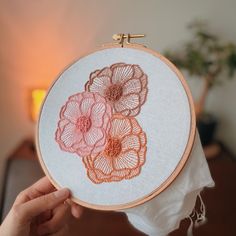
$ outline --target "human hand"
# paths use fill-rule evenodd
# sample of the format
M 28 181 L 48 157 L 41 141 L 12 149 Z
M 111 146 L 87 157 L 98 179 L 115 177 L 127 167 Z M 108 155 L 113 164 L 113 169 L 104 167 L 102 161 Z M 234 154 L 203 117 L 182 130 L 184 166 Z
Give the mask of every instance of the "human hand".
M 25 236 L 48 235 L 67 235 L 68 225 L 67 223 L 72 215 L 77 218 L 79 218 L 82 212 L 82 208 L 74 203 L 69 199 L 70 193 L 68 189 L 63 189 L 56 191 L 52 184 L 51 184 L 46 176 L 37 182 L 33 185 L 20 193 L 17 197 L 10 211 L 0 227 L 0 236 Z

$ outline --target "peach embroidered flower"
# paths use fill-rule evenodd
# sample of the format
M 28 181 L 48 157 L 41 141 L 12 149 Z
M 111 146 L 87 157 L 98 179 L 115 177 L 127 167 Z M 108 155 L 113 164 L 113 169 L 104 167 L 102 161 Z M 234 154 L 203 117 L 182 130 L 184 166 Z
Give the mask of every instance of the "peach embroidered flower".
M 98 94 L 94 93 L 86 92 L 82 92 L 74 95 L 70 97 L 66 103 L 62 108 L 60 114 L 60 119 L 58 123 L 58 127 L 56 131 L 55 138 L 61 149 L 68 152 L 76 153 L 82 157 L 89 155 L 98 153 L 103 150 L 107 140 L 107 135 L 110 128 L 110 121 L 112 113 L 112 109 L 110 105 L 106 101 L 103 97 Z
M 104 182 L 120 181 L 124 179 L 130 179 L 140 174 L 141 168 L 145 162 L 146 152 L 146 134 L 142 130 L 136 119 L 132 117 L 127 117 L 117 114 L 112 117 L 111 122 L 111 128 L 108 135 L 108 140 L 104 150 L 98 154 L 94 155 L 94 154 L 83 158 L 83 161 L 87 169 L 87 174 L 91 181 L 97 184 Z
M 148 89 L 147 88 L 147 76 L 138 65 L 134 65 L 122 63 L 116 63 L 109 67 L 106 67 L 100 70 L 96 70 L 95 72 L 91 73 L 89 81 L 86 83 L 85 87 L 86 91 L 97 92 L 101 94 L 112 106 L 115 112 L 116 113 L 120 113 L 125 116 L 136 116 L 140 111 L 141 107 L 144 103 L 146 99 Z

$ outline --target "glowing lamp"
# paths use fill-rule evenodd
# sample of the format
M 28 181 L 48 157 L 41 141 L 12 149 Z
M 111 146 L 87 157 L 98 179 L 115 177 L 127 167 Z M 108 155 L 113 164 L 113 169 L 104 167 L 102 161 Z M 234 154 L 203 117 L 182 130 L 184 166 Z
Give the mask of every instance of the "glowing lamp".
M 42 103 L 46 94 L 46 89 L 33 89 L 31 92 L 31 102 L 30 111 L 31 119 L 35 122 L 37 120 L 41 106 Z

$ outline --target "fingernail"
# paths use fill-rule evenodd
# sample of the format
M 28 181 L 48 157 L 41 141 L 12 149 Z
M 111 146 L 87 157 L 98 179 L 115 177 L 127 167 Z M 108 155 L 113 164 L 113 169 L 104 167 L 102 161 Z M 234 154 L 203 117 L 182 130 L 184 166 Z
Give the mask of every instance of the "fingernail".
M 73 207 L 72 208 L 72 215 L 76 218 L 80 218 L 81 214 L 81 210 L 77 208 Z
M 54 193 L 55 197 L 58 198 L 63 198 L 69 196 L 69 190 L 65 188 L 60 190 L 59 190 L 55 192 Z

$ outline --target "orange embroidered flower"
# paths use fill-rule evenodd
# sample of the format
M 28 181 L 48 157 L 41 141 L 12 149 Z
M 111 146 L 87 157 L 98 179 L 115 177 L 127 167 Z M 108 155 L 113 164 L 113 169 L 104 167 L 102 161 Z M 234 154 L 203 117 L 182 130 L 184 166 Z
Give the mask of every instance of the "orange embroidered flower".
M 87 174 L 91 181 L 97 184 L 104 182 L 120 181 L 124 179 L 130 179 L 140 174 L 141 168 L 145 162 L 146 152 L 146 134 L 142 130 L 136 119 L 131 117 L 127 117 L 117 114 L 112 117 L 111 122 L 111 128 L 108 135 L 108 140 L 106 144 L 105 149 L 101 152 L 95 155 L 93 154 L 82 159 L 87 169 Z
M 110 121 L 112 113 L 112 108 L 106 101 L 103 97 L 98 94 L 94 93 L 86 92 L 82 92 L 74 95 L 70 97 L 66 103 L 62 108 L 60 114 L 60 119 L 58 123 L 58 127 L 56 131 L 55 138 L 59 145 L 62 150 L 69 152 L 76 153 L 82 157 L 85 156 L 98 153 L 103 150 L 107 140 L 107 135 L 110 128 Z
M 96 70 L 95 72 L 91 73 L 89 81 L 86 83 L 85 88 L 87 91 L 100 93 L 112 106 L 115 112 L 116 113 L 120 113 L 125 116 L 136 116 L 140 111 L 141 107 L 144 103 L 146 99 L 147 93 L 147 76 L 138 65 L 134 65 L 122 63 L 116 63 L 109 67 L 106 67 L 101 70 Z

